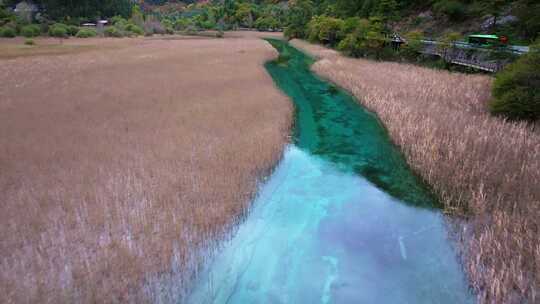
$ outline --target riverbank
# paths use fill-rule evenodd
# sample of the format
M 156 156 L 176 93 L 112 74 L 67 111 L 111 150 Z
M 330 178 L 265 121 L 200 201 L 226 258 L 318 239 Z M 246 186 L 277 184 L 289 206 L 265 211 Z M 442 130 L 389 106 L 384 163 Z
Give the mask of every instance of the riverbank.
M 268 40 L 280 53 L 280 58 L 265 65 L 276 84 L 291 100 L 295 107 L 294 127 L 291 140 L 282 159 L 271 176 L 263 183 L 251 209 L 230 240 L 225 240 L 213 259 L 203 268 L 187 303 L 199 304 L 244 303 L 369 303 L 465 304 L 474 302 L 456 254 L 448 239 L 445 220 L 428 190 L 407 165 L 401 153 L 392 143 L 385 129 L 374 115 L 356 102 L 352 96 L 316 76 L 310 69 L 313 59 L 281 40 Z
M 364 105 L 377 114 L 388 129 L 392 139 L 403 151 L 409 163 L 433 188 L 440 198 L 447 212 L 467 218 L 467 231 L 461 231 L 464 250 L 464 261 L 472 286 L 478 294 L 480 303 L 518 303 L 538 301 L 540 281 L 540 237 L 538 219 L 540 215 L 540 134 L 526 125 L 510 123 L 490 116 L 485 105 L 490 97 L 491 78 L 483 75 L 466 75 L 433 70 L 405 64 L 377 62 L 359 59 L 347 58 L 332 50 L 295 39 L 292 44 L 319 59 L 312 68 L 317 73 L 353 93 Z
M 288 139 L 292 113 L 290 101 L 274 85 L 263 64 L 277 56 L 277 52 L 256 33 L 236 33 L 231 39 L 183 38 L 68 39 L 64 45 L 88 45 L 84 52 L 42 53 L 0 59 L 0 222 L 0 292 L 3 301 L 18 303 L 90 303 L 131 302 L 142 303 L 175 302 L 189 286 L 190 279 L 205 258 L 200 252 L 215 245 L 215 240 L 225 238 L 249 207 L 260 177 L 276 164 Z M 37 40 L 38 45 L 57 42 Z

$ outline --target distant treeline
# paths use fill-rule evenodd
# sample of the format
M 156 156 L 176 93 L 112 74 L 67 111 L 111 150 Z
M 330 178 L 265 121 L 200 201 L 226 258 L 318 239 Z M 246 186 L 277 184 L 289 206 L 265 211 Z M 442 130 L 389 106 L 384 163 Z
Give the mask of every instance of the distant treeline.
M 126 17 L 130 14 L 133 1 L 129 0 L 34 0 L 33 3 L 39 6 L 48 17 L 55 20 L 64 19 L 67 17 L 73 17 L 77 18 L 82 17 L 93 19 L 97 17 L 111 17 L 116 15 L 120 15 Z M 13 6 L 20 2 L 19 0 L 9 0 L 4 2 L 8 6 Z
M 323 15 L 343 19 L 351 17 L 369 18 L 374 17 L 383 17 L 392 23 L 412 15 L 428 11 L 434 14 L 438 20 L 445 20 L 449 26 L 473 19 L 483 20 L 491 15 L 494 25 L 489 31 L 505 31 L 509 34 L 518 36 L 524 40 L 532 42 L 537 38 L 540 32 L 540 1 L 534 0 L 433 0 L 429 1 L 421 0 L 295 0 L 288 3 L 292 5 L 301 6 L 305 11 L 301 14 L 305 25 L 309 20 L 309 15 Z M 496 22 L 505 17 L 511 16 L 517 19 L 500 28 L 495 28 Z
M 540 1 L 534 0 L 347 0 L 215 0 L 210 1 L 188 0 L 146 0 L 142 1 L 124 0 L 34 0 L 48 18 L 58 20 L 68 18 L 82 18 L 111 17 L 117 15 L 128 17 L 133 4 L 160 5 L 168 3 L 183 3 L 199 12 L 205 12 L 198 22 L 206 22 L 206 25 L 220 24 L 227 28 L 237 26 L 245 26 L 263 28 L 270 28 L 305 27 L 313 16 L 323 16 L 341 19 L 356 17 L 368 19 L 372 17 L 381 17 L 385 23 L 396 23 L 408 17 L 417 15 L 421 12 L 429 12 L 435 16 L 437 23 L 441 21 L 449 27 L 470 20 L 484 20 L 491 16 L 494 24 L 506 18 L 502 27 L 489 29 L 509 36 L 519 37 L 520 41 L 531 42 L 538 38 L 540 31 Z M 4 5 L 13 6 L 21 0 L 5 0 Z M 418 16 L 414 22 L 422 23 L 422 17 Z M 509 16 L 513 18 L 513 22 L 507 22 Z M 256 26 L 254 22 L 263 17 Z

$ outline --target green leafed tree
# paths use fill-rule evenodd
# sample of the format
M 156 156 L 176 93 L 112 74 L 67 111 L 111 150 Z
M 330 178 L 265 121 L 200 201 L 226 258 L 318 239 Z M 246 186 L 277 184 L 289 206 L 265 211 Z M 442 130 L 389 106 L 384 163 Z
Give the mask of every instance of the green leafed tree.
M 497 74 L 493 87 L 493 98 L 489 105 L 490 110 L 493 114 L 502 116 L 514 120 L 521 120 L 536 121 L 540 119 L 540 45 L 538 42 L 531 52 L 521 57 L 515 62 L 507 66 L 504 70 Z
M 285 30 L 285 35 L 289 38 L 302 38 L 306 37 L 306 26 L 311 19 L 313 15 L 314 7 L 312 1 L 308 0 L 289 0 L 289 12 L 287 20 L 287 26 Z

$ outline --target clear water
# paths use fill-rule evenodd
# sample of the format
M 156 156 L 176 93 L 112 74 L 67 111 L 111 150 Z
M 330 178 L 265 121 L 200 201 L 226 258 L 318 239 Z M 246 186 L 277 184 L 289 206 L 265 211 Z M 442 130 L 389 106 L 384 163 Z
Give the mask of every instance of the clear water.
M 295 102 L 296 114 L 294 141 L 286 150 L 283 159 L 267 182 L 263 185 L 250 213 L 233 238 L 228 241 L 200 277 L 190 298 L 189 303 L 463 303 L 472 303 L 473 299 L 455 254 L 448 240 L 444 220 L 425 186 L 412 174 L 398 150 L 392 145 L 384 129 L 373 115 L 362 108 L 347 94 L 313 75 L 309 70 L 311 59 L 282 41 L 269 40 L 287 60 L 268 63 L 266 67 L 276 83 Z

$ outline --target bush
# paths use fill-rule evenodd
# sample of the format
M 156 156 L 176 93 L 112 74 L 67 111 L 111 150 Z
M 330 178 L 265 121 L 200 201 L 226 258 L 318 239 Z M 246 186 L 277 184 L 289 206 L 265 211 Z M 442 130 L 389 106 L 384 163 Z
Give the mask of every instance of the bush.
M 456 47 L 456 42 L 457 42 L 463 38 L 461 34 L 457 32 L 449 32 L 439 39 L 437 47 L 438 50 L 443 53 L 444 57 L 445 57 L 447 52 Z
M 41 27 L 40 29 L 39 25 L 31 24 L 33 25 L 27 25 L 22 27 L 20 33 L 23 36 L 29 38 L 39 36 L 41 32 Z
M 134 24 L 133 24 L 130 23 L 125 26 L 125 31 L 129 32 L 135 35 L 144 35 L 144 30 L 140 27 Z
M 342 27 L 341 36 L 345 37 L 345 36 L 354 32 L 358 27 L 363 26 L 361 25 L 367 21 L 368 20 L 357 17 L 351 17 L 346 19 L 345 19 Z
M 16 37 L 16 33 L 15 29 L 12 28 L 7 26 L 3 26 L 5 27 L 0 27 L 0 37 L 11 38 Z
M 111 18 L 111 21 L 113 25 L 124 24 L 128 23 L 127 22 L 127 20 L 121 16 L 115 16 Z
M 317 41 L 325 44 L 334 45 L 338 43 L 343 37 L 341 37 L 343 30 L 345 22 L 343 20 L 331 17 L 321 16 L 315 16 L 308 24 L 308 28 L 307 33 L 309 41 L 317 42 Z
M 145 35 L 161 34 L 162 35 L 167 33 L 166 30 L 161 23 L 161 22 L 154 20 L 146 20 L 144 23 L 144 29 Z
M 179 30 L 185 30 L 191 23 L 192 22 L 188 19 L 186 18 L 183 18 L 176 20 L 174 24 L 174 29 Z
M 267 16 L 265 17 L 261 17 L 256 20 L 254 24 L 255 28 L 260 31 L 276 30 L 280 27 L 279 22 L 277 19 L 271 16 Z
M 33 39 L 29 38 L 27 39 L 26 39 L 24 43 L 26 45 L 31 45 L 29 46 L 34 45 L 35 45 L 35 43 Z
M 72 36 L 76 36 L 79 31 L 80 30 L 78 26 L 70 25 L 71 26 L 67 26 L 67 31 L 68 35 Z
M 383 51 L 385 42 L 384 36 L 382 32 L 383 29 L 378 19 L 369 19 L 371 20 L 362 19 L 358 21 L 356 29 L 351 33 L 346 35 L 344 39 L 339 42 L 338 49 L 348 55 L 356 57 L 367 56 L 374 57 L 380 60 Z
M 97 34 L 96 30 L 89 28 L 81 28 L 76 35 L 76 37 L 81 38 L 88 38 L 97 36 Z
M 400 51 L 402 55 L 409 59 L 417 59 L 424 47 L 422 40 L 424 39 L 424 34 L 420 31 L 412 31 L 405 34 L 406 43 L 401 47 Z
M 108 26 L 110 27 L 106 27 L 104 31 L 105 36 L 110 37 L 120 38 L 124 36 L 121 30 L 119 29 L 115 26 Z
M 68 36 L 68 26 L 64 24 L 60 23 L 56 23 L 49 27 L 49 35 L 53 37 L 64 38 Z
M 161 22 L 161 24 L 167 34 L 174 34 L 174 25 L 172 21 L 168 19 L 163 19 Z
M 493 114 L 503 116 L 513 120 L 523 120 L 534 121 L 540 119 L 540 53 L 537 51 L 533 51 L 524 55 L 515 62 L 509 65 L 502 71 L 497 74 L 492 90 L 493 98 L 489 105 L 489 109 Z

